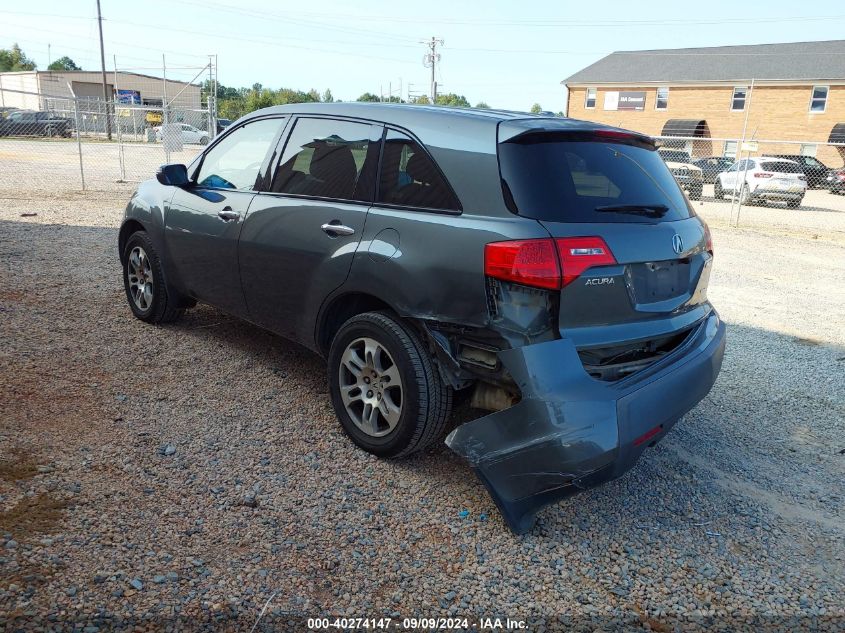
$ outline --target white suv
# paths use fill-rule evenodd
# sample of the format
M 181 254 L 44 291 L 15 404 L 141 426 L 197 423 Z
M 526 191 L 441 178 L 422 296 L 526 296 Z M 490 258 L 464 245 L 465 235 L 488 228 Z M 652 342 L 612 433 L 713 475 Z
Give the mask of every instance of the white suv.
M 767 157 L 756 157 L 741 160 L 733 164 L 728 170 L 717 175 L 714 184 L 714 198 L 721 199 L 728 195 L 738 195 L 741 202 L 745 204 L 760 200 L 771 201 L 785 201 L 790 208 L 799 208 L 807 189 L 806 177 L 798 163 L 790 160 Z

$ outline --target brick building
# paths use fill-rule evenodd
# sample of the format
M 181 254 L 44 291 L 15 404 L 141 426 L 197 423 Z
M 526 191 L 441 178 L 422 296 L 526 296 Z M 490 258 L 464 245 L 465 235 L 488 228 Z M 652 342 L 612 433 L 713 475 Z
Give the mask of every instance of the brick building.
M 567 116 L 609 124 L 667 138 L 664 144 L 686 149 L 696 156 L 724 155 L 735 156 L 747 117 L 747 139 L 760 140 L 760 154 L 797 153 L 813 156 L 831 166 L 841 166 L 845 160 L 845 40 L 683 49 L 615 52 L 562 81 L 568 91 Z

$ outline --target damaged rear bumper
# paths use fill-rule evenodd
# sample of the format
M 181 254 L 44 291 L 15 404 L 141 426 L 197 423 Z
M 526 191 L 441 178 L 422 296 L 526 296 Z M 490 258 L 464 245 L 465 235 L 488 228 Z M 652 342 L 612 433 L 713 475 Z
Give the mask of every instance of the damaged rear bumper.
M 586 374 L 572 341 L 561 339 L 503 351 L 498 355 L 521 390 L 523 399 L 512 407 L 459 426 L 445 439 L 448 446 L 470 463 L 487 488 L 510 528 L 520 534 L 532 529 L 536 513 L 544 506 L 622 475 L 634 465 L 645 448 L 662 438 L 681 416 L 688 412 L 709 392 L 721 368 L 725 344 L 725 327 L 714 310 L 680 347 L 653 365 L 617 382 L 601 382 Z

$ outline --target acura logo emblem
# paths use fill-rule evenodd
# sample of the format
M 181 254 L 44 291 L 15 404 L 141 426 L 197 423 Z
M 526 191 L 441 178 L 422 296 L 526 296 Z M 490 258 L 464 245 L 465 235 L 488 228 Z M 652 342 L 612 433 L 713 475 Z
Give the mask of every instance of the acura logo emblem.
M 682 238 L 679 234 L 675 234 L 672 238 L 672 245 L 673 249 L 676 254 L 680 254 L 683 250 L 684 246 Z

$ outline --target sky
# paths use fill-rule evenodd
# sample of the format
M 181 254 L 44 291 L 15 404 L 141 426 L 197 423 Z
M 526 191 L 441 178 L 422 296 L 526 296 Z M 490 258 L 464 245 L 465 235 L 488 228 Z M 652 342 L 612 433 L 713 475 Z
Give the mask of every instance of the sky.
M 213 53 L 217 55 L 219 80 L 223 85 L 281 88 L 330 90 L 336 99 L 353 100 L 365 92 L 398 94 L 402 85 L 402 97 L 429 92 L 430 69 L 423 67 L 424 41 L 434 36 L 444 41 L 436 76 L 440 91 L 465 95 L 473 105 L 481 101 L 498 108 L 528 110 L 535 102 L 551 112 L 565 109 L 563 79 L 613 51 L 839 39 L 845 37 L 845 5 L 840 0 L 723 2 L 597 1 L 535 0 L 529 3 L 511 0 L 402 2 L 382 0 L 313 0 L 308 3 L 252 0 L 101 0 L 107 67 L 158 75 L 165 55 L 169 78 L 191 80 Z M 67 55 L 85 69 L 100 69 L 95 0 L 31 0 L 27 2 L 0 1 L 0 49 L 16 43 L 44 70 L 51 60 Z

